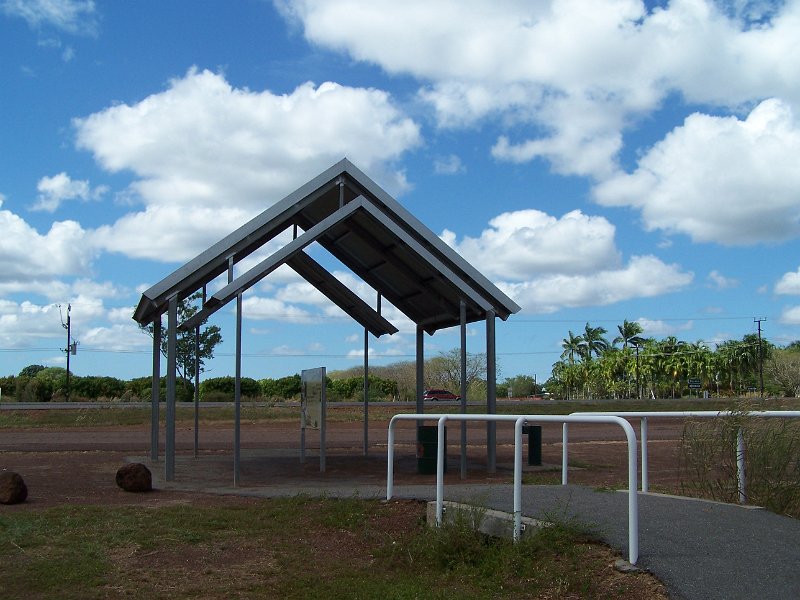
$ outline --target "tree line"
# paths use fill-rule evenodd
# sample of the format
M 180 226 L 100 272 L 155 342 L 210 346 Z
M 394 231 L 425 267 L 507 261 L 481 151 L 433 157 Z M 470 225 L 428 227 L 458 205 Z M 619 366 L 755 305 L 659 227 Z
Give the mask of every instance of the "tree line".
M 625 320 L 617 329 L 618 335 L 609 341 L 606 328 L 591 326 L 588 322 L 578 335 L 569 330 L 561 345 L 563 350 L 559 360 L 553 365 L 551 377 L 546 384 L 547 391 L 561 397 L 575 399 L 602 398 L 667 398 L 706 392 L 715 395 L 741 396 L 761 390 L 762 384 L 767 395 L 797 396 L 800 391 L 800 342 L 795 342 L 782 349 L 754 334 L 747 334 L 740 340 L 728 340 L 719 344 L 713 349 L 703 341 L 689 342 L 670 336 L 660 340 L 643 336 L 641 324 Z
M 586 324 L 583 331 L 576 334 L 570 330 L 562 342 L 562 354 L 552 368 L 551 377 L 542 385 L 529 375 L 518 375 L 497 381 L 497 397 L 523 398 L 546 392 L 554 398 L 570 399 L 609 398 L 665 398 L 702 394 L 738 396 L 760 392 L 762 378 L 766 395 L 800 397 L 800 340 L 781 348 L 753 334 L 718 344 L 714 349 L 702 341 L 688 342 L 672 336 L 659 340 L 645 336 L 639 323 L 626 320 L 616 328 L 618 335 L 609 341 L 606 329 Z M 15 376 L 0 377 L 3 398 L 31 402 L 65 400 L 66 369 L 31 364 Z M 151 377 L 140 377 L 127 381 L 105 376 L 77 376 L 70 374 L 70 398 L 76 400 L 117 399 L 147 401 L 151 396 Z M 370 367 L 369 400 L 412 401 L 416 398 L 416 366 L 414 361 L 402 361 L 387 365 Z M 456 348 L 425 360 L 424 387 L 448 390 L 460 395 L 460 350 Z M 300 397 L 300 374 L 257 380 L 242 376 L 240 393 L 247 399 L 290 400 Z M 363 396 L 363 366 L 328 373 L 327 390 L 328 400 L 361 400 Z M 486 354 L 467 354 L 467 400 L 486 400 Z M 203 379 L 198 393 L 202 401 L 229 401 L 233 399 L 235 380 L 230 376 Z M 187 376 L 194 368 L 188 358 L 179 360 L 176 394 L 179 401 L 191 401 L 194 397 L 193 380 Z M 160 383 L 162 400 L 166 394 L 166 377 Z M 194 354 L 193 346 L 185 343 L 185 354 Z M 212 358 L 214 342 L 205 357 Z

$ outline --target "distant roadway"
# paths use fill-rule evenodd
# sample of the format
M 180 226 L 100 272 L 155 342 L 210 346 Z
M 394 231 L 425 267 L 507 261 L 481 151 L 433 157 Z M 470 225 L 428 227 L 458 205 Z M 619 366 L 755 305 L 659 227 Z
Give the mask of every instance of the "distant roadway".
M 149 408 L 152 402 L 110 402 L 36 402 L 30 403 L 0 402 L 0 410 L 36 410 L 126 408 Z M 284 402 L 242 401 L 240 406 L 253 407 L 299 407 L 299 402 Z M 416 406 L 414 401 L 402 401 L 394 402 L 387 401 L 383 402 L 369 402 L 370 407 L 403 407 Z M 200 401 L 200 407 L 213 408 L 234 407 L 234 402 L 206 402 Z M 336 401 L 327 403 L 329 408 L 362 406 L 364 402 L 346 402 Z M 426 401 L 425 406 L 459 406 L 461 401 L 449 400 L 447 401 Z M 514 405 L 528 400 L 504 400 L 497 400 L 497 405 Z M 194 407 L 194 402 L 177 402 L 176 407 Z M 485 402 L 475 401 L 468 401 L 468 406 L 482 406 Z M 556 402 L 549 400 L 537 400 L 536 403 L 543 404 L 550 404 Z M 165 402 L 160 402 L 161 407 L 165 406 Z

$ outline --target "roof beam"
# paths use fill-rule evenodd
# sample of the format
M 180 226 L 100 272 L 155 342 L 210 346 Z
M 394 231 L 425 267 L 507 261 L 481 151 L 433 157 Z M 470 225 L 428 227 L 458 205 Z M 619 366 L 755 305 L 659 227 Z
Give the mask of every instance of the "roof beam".
M 354 192 L 373 199 L 373 204 L 383 205 L 387 213 L 392 215 L 392 220 L 396 223 L 402 223 L 405 232 L 414 232 L 415 237 L 436 254 L 437 258 L 447 263 L 459 276 L 460 280 L 469 282 L 486 300 L 491 299 L 498 316 L 504 320 L 511 314 L 518 312 L 521 308 L 474 267 L 461 257 L 398 202 L 354 165 L 347 160 L 347 178 L 344 183 Z
M 379 337 L 385 333 L 394 334 L 399 330 L 342 283 L 304 252 L 299 252 L 290 258 L 286 263 L 307 281 L 332 301 L 346 313 L 372 333 L 375 337 Z
M 359 198 L 348 203 L 293 240 L 221 289 L 209 298 L 201 310 L 192 317 L 180 325 L 180 329 L 190 329 L 198 325 L 242 292 L 248 289 L 260 281 L 297 253 L 316 240 L 331 227 L 345 220 L 358 210 L 364 207 L 363 199 Z
M 463 298 L 472 302 L 484 311 L 492 309 L 492 305 L 480 295 L 477 291 L 467 284 L 448 267 L 435 257 L 417 241 L 410 236 L 392 220 L 387 217 L 384 213 L 370 204 L 365 204 L 364 209 L 368 214 L 378 221 L 395 235 L 405 244 L 435 268 L 461 292 Z
M 280 201 L 185 264 L 161 281 L 144 292 L 132 318 L 141 324 L 148 324 L 165 312 L 170 297 L 177 294 L 180 301 L 227 270 L 229 256 L 234 258 L 234 262 L 240 261 L 285 229 L 295 215 L 336 186 L 343 170 L 351 166 L 348 160 L 344 159 L 293 192 Z
M 449 301 L 444 295 L 436 294 L 424 285 L 432 279 L 420 280 L 420 274 L 412 268 L 399 259 L 393 259 L 395 250 L 399 245 L 393 242 L 385 243 L 365 227 L 356 222 L 351 222 L 349 226 L 353 232 L 361 240 L 374 249 L 378 256 L 384 257 L 381 261 L 373 265 L 367 264 L 361 257 L 355 256 L 334 244 L 327 246 L 329 240 L 323 237 L 319 242 L 345 264 L 358 261 L 362 267 L 358 274 L 363 278 L 368 281 L 375 270 L 387 264 L 399 271 L 417 290 L 412 294 L 399 295 L 385 288 L 391 284 L 384 279 L 382 281 L 383 290 L 387 298 L 402 301 L 412 297 L 427 294 L 433 296 L 436 302 L 446 311 L 458 311 L 458 305 Z M 404 308 L 397 306 L 416 322 L 420 320 L 422 316 L 409 314 L 410 307 Z M 371 283 L 372 287 L 381 287 Z

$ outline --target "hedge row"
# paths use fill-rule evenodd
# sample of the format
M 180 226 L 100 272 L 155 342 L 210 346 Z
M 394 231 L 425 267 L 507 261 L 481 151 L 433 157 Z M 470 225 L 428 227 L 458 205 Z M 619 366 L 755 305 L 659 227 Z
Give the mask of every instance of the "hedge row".
M 61 368 L 53 367 L 27 371 L 24 375 L 0 377 L 0 386 L 3 398 L 8 399 L 12 396 L 19 402 L 35 402 L 62 401 L 66 399 L 66 371 Z M 70 375 L 70 400 L 120 399 L 126 401 L 145 401 L 151 398 L 151 377 L 141 377 L 126 381 L 111 377 Z M 286 400 L 299 399 L 301 391 L 301 379 L 299 373 L 288 377 L 257 380 L 247 377 L 241 378 L 240 388 L 242 397 L 253 399 L 260 397 L 272 400 Z M 234 377 L 227 376 L 207 379 L 200 383 L 199 392 L 202 401 L 232 401 L 234 397 L 235 381 Z M 363 396 L 363 377 L 351 377 L 327 381 L 328 399 L 332 401 L 359 399 Z M 371 400 L 397 397 L 397 382 L 370 375 L 369 380 L 369 396 Z M 176 397 L 178 401 L 192 401 L 194 396 L 194 384 L 190 381 L 179 378 L 176 383 Z M 160 379 L 160 395 L 162 402 L 166 397 L 166 376 Z
M 69 399 L 73 401 L 107 399 L 117 399 L 125 401 L 147 400 L 151 397 L 152 377 L 144 377 L 126 381 L 111 377 L 101 376 L 81 376 L 71 375 L 69 385 Z M 3 396 L 7 399 L 12 395 L 17 402 L 35 402 L 64 401 L 67 397 L 67 389 L 66 370 L 58 368 L 49 368 L 38 371 L 34 376 L 23 375 L 0 378 L 0 387 L 3 391 Z M 176 385 L 176 398 L 180 401 L 192 401 L 194 394 L 194 385 L 188 380 L 178 379 Z M 166 396 L 166 377 L 161 377 L 160 382 L 160 394 L 163 401 Z

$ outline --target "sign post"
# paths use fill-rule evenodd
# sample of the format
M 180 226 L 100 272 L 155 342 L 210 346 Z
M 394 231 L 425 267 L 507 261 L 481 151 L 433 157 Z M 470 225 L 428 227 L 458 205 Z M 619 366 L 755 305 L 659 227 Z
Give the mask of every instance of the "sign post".
M 326 371 L 325 366 L 313 369 L 303 370 L 301 374 L 301 463 L 305 463 L 305 448 L 306 428 L 318 429 L 320 433 L 320 472 L 325 472 L 326 442 L 325 436 L 326 432 Z

